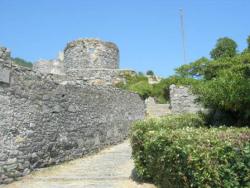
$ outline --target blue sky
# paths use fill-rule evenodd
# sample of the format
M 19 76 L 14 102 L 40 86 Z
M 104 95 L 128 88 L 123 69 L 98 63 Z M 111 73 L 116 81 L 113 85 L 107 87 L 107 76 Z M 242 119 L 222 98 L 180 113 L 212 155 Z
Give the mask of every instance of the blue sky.
M 246 47 L 246 39 L 250 32 L 250 0 L 244 0 L 12 0 L 11 0 L 0 0 L 0 15 L 1 19 L 0 32 L 0 44 L 10 48 L 14 57 L 18 56 L 30 61 L 35 61 L 41 58 L 46 59 L 51 59 L 56 57 L 58 52 L 64 48 L 69 41 L 80 38 L 97 38 L 114 42 L 120 47 L 120 67 L 133 69 L 139 71 L 154 70 L 154 72 L 162 76 L 168 76 L 174 73 L 174 69 L 184 63 L 183 62 L 180 27 L 179 8 L 184 9 L 184 22 L 186 37 L 187 61 L 193 61 L 202 56 L 208 56 L 217 39 L 225 36 L 233 38 L 238 44 L 240 50 Z

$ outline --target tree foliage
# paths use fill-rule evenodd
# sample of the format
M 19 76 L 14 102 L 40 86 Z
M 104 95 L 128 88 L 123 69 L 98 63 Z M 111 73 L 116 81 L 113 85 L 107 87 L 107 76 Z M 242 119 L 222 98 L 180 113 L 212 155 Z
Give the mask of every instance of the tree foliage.
M 126 75 L 126 83 L 120 83 L 116 85 L 118 87 L 127 90 L 137 93 L 144 99 L 145 99 L 150 96 L 151 96 L 152 86 L 148 84 L 148 78 L 142 74 L 140 73 L 139 73 L 135 75 Z
M 200 96 L 200 100 L 208 107 L 213 109 L 217 109 L 223 112 L 228 113 L 234 118 L 236 122 L 243 124 L 245 123 L 249 124 L 250 120 L 250 53 L 246 49 L 244 52 L 236 54 L 236 49 L 237 45 L 232 39 L 226 38 L 222 38 L 217 41 L 216 47 L 211 51 L 211 55 L 214 60 L 209 60 L 206 58 L 201 58 L 196 61 L 186 65 L 182 65 L 182 66 L 176 69 L 176 74 L 186 78 L 199 78 L 200 81 L 194 86 L 194 91 Z
M 216 45 L 214 49 L 210 52 L 211 58 L 216 60 L 220 58 L 231 57 L 235 56 L 236 54 L 237 45 L 235 41 L 227 37 L 222 38 L 218 39 Z
M 209 62 L 210 62 L 208 58 L 203 57 L 189 64 L 185 64 L 176 69 L 176 74 L 181 77 L 190 78 L 199 78 L 203 77 L 204 73 L 205 70 Z
M 250 53 L 250 36 L 248 36 L 247 41 L 247 49 Z
M 196 90 L 199 95 L 202 102 L 206 105 L 214 109 L 218 109 L 229 112 L 235 116 L 239 123 L 250 123 L 250 60 L 250 53 L 243 53 L 245 54 L 238 55 L 227 61 L 216 61 L 212 62 L 208 69 L 209 75 L 210 76 L 206 75 L 206 79 L 198 85 L 196 85 Z M 213 74 L 213 76 L 210 75 Z
M 146 73 L 146 75 L 154 76 L 155 75 L 153 71 L 152 70 L 148 70 Z
M 138 75 L 134 77 L 128 78 L 128 82 L 121 87 L 139 93 L 144 99 L 150 96 L 155 98 L 158 103 L 165 103 L 169 101 L 169 87 L 171 84 L 182 85 L 189 85 L 193 86 L 193 91 L 200 96 L 199 97 L 200 101 L 204 103 L 210 109 L 218 110 L 231 116 L 235 120 L 233 123 L 243 124 L 242 125 L 250 123 L 250 51 L 246 50 L 241 53 L 236 53 L 237 44 L 231 39 L 226 37 L 218 39 L 214 49 L 211 52 L 211 57 L 214 59 L 210 59 L 203 57 L 189 64 L 183 65 L 176 69 L 176 75 L 163 79 L 157 84 L 149 85 L 146 76 Z M 249 49 L 250 43 L 250 35 L 247 40 Z

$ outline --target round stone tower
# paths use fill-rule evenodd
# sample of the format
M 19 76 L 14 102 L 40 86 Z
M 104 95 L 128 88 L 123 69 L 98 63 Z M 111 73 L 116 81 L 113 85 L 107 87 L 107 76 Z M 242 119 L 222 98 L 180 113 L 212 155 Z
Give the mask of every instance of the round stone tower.
M 66 74 L 73 71 L 73 72 L 78 71 L 83 71 L 87 69 L 118 69 L 119 67 L 119 49 L 114 43 L 101 41 L 102 40 L 92 39 L 80 39 L 71 42 L 67 44 L 66 48 L 64 50 L 64 66 Z

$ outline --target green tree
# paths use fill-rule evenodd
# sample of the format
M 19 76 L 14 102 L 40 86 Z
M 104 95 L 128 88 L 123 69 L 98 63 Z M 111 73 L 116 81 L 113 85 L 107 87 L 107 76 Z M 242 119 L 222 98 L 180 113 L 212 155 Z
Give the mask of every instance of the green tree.
M 176 69 L 176 74 L 183 78 L 187 78 L 191 79 L 196 78 L 200 78 L 196 84 L 192 84 L 194 90 L 200 97 L 199 99 L 208 107 L 211 109 L 218 110 L 223 113 L 229 115 L 233 118 L 232 123 L 238 122 L 240 124 L 250 124 L 250 96 L 249 98 L 250 89 L 250 35 L 247 40 L 248 44 L 248 48 L 241 53 L 237 54 L 236 51 L 237 45 L 232 39 L 226 38 L 220 38 L 217 42 L 216 46 L 211 52 L 211 56 L 214 60 L 209 60 L 206 58 L 201 58 L 196 61 L 186 65 L 182 65 L 182 66 Z M 221 117 L 221 121 L 224 122 L 226 115 L 225 117 Z
M 231 57 L 235 56 L 236 54 L 237 45 L 235 41 L 227 37 L 223 37 L 225 38 L 219 38 L 217 41 L 215 48 L 210 52 L 211 58 L 216 60 L 220 58 Z
M 247 39 L 247 49 L 250 53 L 250 34 Z
M 210 73 L 206 75 L 206 79 L 199 84 L 195 85 L 195 90 L 199 95 L 201 100 L 204 104 L 212 109 L 218 109 L 223 112 L 227 113 L 234 117 L 236 121 L 240 124 L 250 124 L 250 99 L 249 95 L 250 91 L 250 53 L 243 53 L 231 58 L 220 59 L 211 63 L 206 71 Z
M 189 64 L 187 64 L 183 65 L 176 69 L 175 70 L 177 75 L 181 77 L 188 78 L 202 78 L 204 75 L 204 73 L 209 62 L 210 62 L 207 58 L 203 57 L 196 61 Z
M 146 73 L 146 75 L 149 75 L 154 76 L 154 72 L 152 70 L 148 70 Z

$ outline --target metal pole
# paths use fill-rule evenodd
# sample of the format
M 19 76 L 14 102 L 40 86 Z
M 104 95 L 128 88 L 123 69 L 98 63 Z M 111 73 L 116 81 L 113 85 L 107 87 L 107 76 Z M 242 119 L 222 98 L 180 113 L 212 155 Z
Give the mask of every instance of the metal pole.
M 182 42 L 183 52 L 183 60 L 185 65 L 187 63 L 186 58 L 186 53 L 185 38 L 184 25 L 184 21 L 183 16 L 184 18 L 183 10 L 182 9 L 178 10 L 180 11 L 180 15 L 181 29 Z

